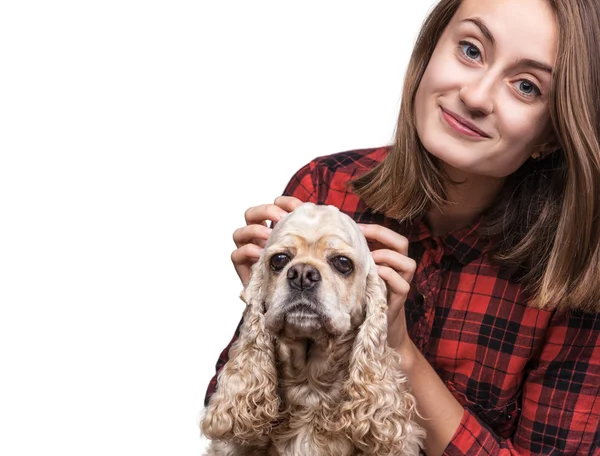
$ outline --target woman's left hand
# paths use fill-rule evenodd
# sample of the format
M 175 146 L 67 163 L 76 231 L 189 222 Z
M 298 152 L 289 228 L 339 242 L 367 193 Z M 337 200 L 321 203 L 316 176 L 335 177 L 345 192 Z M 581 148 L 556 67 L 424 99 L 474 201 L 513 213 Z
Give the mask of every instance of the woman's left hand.
M 372 246 L 372 256 L 378 268 L 379 275 L 387 284 L 388 318 L 388 345 L 397 351 L 404 345 L 410 342 L 407 332 L 404 305 L 410 289 L 410 284 L 416 269 L 416 264 L 414 260 L 408 257 L 408 240 L 403 236 L 385 227 L 375 224 L 358 224 L 367 240 Z

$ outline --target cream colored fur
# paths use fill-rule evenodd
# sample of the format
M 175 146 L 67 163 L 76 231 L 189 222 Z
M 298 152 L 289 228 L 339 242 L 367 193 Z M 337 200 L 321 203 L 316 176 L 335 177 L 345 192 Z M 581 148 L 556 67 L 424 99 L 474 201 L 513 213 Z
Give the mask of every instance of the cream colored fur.
M 403 374 L 399 355 L 387 346 L 386 293 L 363 235 L 353 221 L 333 207 L 305 203 L 283 219 L 274 229 L 261 258 L 253 268 L 251 280 L 241 297 L 247 304 L 239 338 L 230 349 L 229 360 L 218 377 L 218 389 L 211 399 L 201 424 L 202 433 L 212 441 L 208 456 L 274 455 L 321 456 L 370 455 L 418 455 L 425 433 L 415 422 L 416 404 Z M 321 280 L 313 290 L 299 292 L 291 289 L 286 271 L 297 264 L 307 264 L 319 271 Z M 340 254 L 353 261 L 354 269 L 350 275 L 341 274 L 332 265 L 332 258 Z M 269 265 L 270 257 L 281 252 L 288 254 L 291 260 L 281 272 L 274 271 Z M 317 309 L 318 316 L 311 315 L 310 308 Z M 297 306 L 293 316 L 289 310 Z

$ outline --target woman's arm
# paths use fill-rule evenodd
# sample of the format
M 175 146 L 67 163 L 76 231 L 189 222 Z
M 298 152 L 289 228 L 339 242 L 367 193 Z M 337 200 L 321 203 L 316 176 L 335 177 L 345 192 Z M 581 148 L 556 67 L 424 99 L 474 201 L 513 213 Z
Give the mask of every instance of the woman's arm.
M 546 330 L 545 343 L 534 359 L 529 362 L 530 369 L 526 374 L 522 385 L 521 412 L 516 432 L 510 439 L 501 438 L 473 411 L 459 403 L 426 359 L 419 351 L 407 335 L 404 305 L 415 266 L 406 261 L 408 240 L 393 231 L 378 225 L 362 225 L 365 236 L 380 247 L 372 252 L 380 274 L 388 286 L 388 344 L 403 357 L 402 367 L 410 382 L 412 391 L 417 400 L 418 409 L 423 418 L 419 423 L 428 431 L 425 448 L 428 455 L 508 455 L 523 454 L 600 455 L 600 315 L 574 312 L 555 312 Z
M 408 257 L 408 240 L 403 236 L 385 227 L 374 224 L 361 224 L 360 226 L 366 238 L 376 246 L 372 252 L 373 258 L 378 267 L 379 276 L 386 282 L 388 293 L 388 345 L 397 351 L 402 357 L 402 368 L 409 380 L 412 392 L 416 399 L 421 417 L 418 421 L 426 431 L 425 450 L 428 456 L 441 455 L 444 451 L 461 422 L 464 412 L 462 405 L 457 401 L 434 370 L 407 335 L 407 331 L 404 305 L 416 267 L 415 261 Z
M 465 410 L 448 389 L 432 367 L 408 337 L 402 347 L 397 349 L 402 358 L 402 369 L 409 380 L 411 390 L 417 401 L 420 417 L 418 421 L 426 431 L 425 451 L 428 456 L 442 455 L 456 432 L 462 420 Z

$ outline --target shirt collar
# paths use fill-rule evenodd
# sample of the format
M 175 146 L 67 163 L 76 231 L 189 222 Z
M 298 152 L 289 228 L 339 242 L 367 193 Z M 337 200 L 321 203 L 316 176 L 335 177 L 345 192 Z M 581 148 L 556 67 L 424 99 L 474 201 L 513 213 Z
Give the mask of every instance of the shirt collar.
M 423 220 L 418 220 L 404 226 L 406 235 L 410 242 L 421 242 L 427 239 L 431 240 L 433 244 L 438 246 L 444 249 L 444 255 L 451 255 L 458 261 L 463 264 L 467 264 L 481 257 L 490 250 L 492 243 L 490 238 L 479 233 L 483 218 L 481 216 L 477 221 L 472 224 L 449 233 L 442 236 L 433 236 L 430 229 Z

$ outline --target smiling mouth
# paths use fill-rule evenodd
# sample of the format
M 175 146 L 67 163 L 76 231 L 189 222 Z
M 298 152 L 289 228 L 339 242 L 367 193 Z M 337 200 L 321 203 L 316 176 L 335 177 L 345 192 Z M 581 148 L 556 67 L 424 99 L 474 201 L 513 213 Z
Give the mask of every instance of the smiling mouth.
M 441 111 L 441 114 L 446 123 L 455 131 L 463 135 L 473 138 L 486 139 L 491 137 L 475 126 L 469 123 L 455 114 L 440 107 Z

